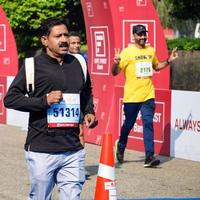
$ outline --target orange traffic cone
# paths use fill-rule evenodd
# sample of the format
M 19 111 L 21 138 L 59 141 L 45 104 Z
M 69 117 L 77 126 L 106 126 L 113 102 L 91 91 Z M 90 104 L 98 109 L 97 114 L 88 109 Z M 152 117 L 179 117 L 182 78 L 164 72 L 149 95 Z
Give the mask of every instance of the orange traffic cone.
M 97 179 L 96 184 L 96 188 L 94 200 L 117 200 L 116 187 L 115 174 L 114 169 L 115 171 L 114 164 L 113 146 L 112 139 L 112 134 L 106 133 L 108 134 L 104 134 L 102 142 L 102 146 L 101 150 L 100 161 L 99 166 Z

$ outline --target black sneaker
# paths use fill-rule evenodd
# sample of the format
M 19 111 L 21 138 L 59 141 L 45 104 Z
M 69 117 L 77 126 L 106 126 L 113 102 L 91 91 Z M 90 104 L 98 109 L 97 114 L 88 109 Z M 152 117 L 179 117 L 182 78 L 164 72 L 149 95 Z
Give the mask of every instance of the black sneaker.
M 145 168 L 150 167 L 155 167 L 159 165 L 160 164 L 160 160 L 155 158 L 153 155 L 152 157 L 146 158 L 145 161 L 144 166 Z
M 115 157 L 117 161 L 121 164 L 124 162 L 124 150 L 122 150 L 119 148 L 119 144 L 118 139 L 115 143 Z

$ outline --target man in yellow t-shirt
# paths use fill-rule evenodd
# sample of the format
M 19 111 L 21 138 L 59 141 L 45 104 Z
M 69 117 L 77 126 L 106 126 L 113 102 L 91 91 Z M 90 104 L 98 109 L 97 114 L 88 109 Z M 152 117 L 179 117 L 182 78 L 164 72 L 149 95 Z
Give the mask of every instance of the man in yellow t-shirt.
M 175 60 L 178 56 L 176 49 L 173 49 L 169 57 L 166 61 L 160 62 L 158 60 L 154 48 L 146 45 L 147 37 L 147 31 L 144 25 L 138 25 L 134 26 L 132 31 L 134 39 L 134 44 L 122 50 L 122 53 L 115 51 L 114 63 L 112 68 L 112 72 L 113 76 L 117 75 L 123 70 L 125 78 L 124 93 L 124 99 L 123 97 L 124 108 L 125 120 L 122 127 L 119 140 L 116 145 L 117 148 L 116 153 L 116 157 L 119 163 L 123 163 L 124 159 L 124 153 L 127 143 L 129 134 L 136 120 L 139 111 L 141 111 L 142 118 L 143 124 L 143 129 L 145 152 L 145 160 L 144 167 L 153 167 L 160 164 L 160 160 L 154 157 L 154 141 L 153 118 L 155 110 L 155 90 L 153 84 L 152 78 L 153 74 L 153 70 L 158 71 L 168 66 L 171 61 Z

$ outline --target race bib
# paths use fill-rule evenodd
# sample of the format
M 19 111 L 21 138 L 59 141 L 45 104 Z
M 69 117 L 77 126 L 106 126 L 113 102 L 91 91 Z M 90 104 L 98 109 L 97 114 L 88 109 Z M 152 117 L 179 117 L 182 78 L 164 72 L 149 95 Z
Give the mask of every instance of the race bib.
M 136 62 L 136 77 L 138 78 L 142 78 L 149 77 L 150 75 L 150 78 L 153 74 L 152 62 Z
M 80 94 L 63 94 L 63 100 L 59 103 L 54 103 L 47 111 L 47 113 L 48 127 L 78 127 L 80 119 Z

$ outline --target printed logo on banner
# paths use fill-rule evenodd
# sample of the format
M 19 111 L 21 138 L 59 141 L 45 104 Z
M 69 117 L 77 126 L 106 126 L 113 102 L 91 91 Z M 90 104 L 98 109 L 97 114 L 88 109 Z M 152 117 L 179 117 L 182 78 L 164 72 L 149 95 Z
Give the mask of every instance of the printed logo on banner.
M 110 61 L 109 63 L 110 55 L 110 43 L 108 31 L 108 27 L 106 26 L 100 26 L 98 27 L 90 27 L 90 31 L 92 51 L 91 50 L 92 56 L 92 64 L 91 73 L 94 74 L 104 75 L 108 75 L 110 71 Z
M 154 141 L 157 143 L 164 143 L 164 129 L 165 123 L 164 125 L 165 119 L 164 120 L 165 112 L 165 102 L 157 102 L 156 100 L 155 105 L 156 103 L 156 108 L 153 120 L 154 124 L 154 130 L 156 130 L 154 133 Z M 139 112 L 135 123 L 129 135 L 129 138 L 139 140 L 143 140 L 143 128 L 141 112 Z M 123 123 L 125 119 L 125 116 L 123 110 L 123 101 L 124 100 L 120 99 L 119 106 L 119 120 L 120 130 Z
M 4 106 L 3 102 L 4 92 L 4 85 L 0 84 L 0 115 L 3 115 L 4 113 Z
M 94 13 L 93 9 L 92 2 L 86 2 L 86 6 L 88 17 L 94 17 Z
M 122 32 L 123 38 L 123 48 L 124 48 L 132 44 L 133 44 L 134 39 L 133 38 L 132 30 L 133 26 L 138 25 L 136 24 L 141 24 L 145 26 L 148 32 L 147 33 L 148 38 L 147 43 L 148 44 L 152 47 L 156 49 L 156 31 L 155 27 L 156 21 L 154 20 L 123 20 L 123 34 Z
M 0 24 L 0 51 L 6 51 L 6 25 L 4 24 Z
M 95 32 L 94 33 L 95 44 L 95 48 L 96 56 L 99 57 L 105 57 L 105 33 L 102 31 L 97 31 Z
M 147 0 L 136 0 L 136 6 L 147 6 Z

